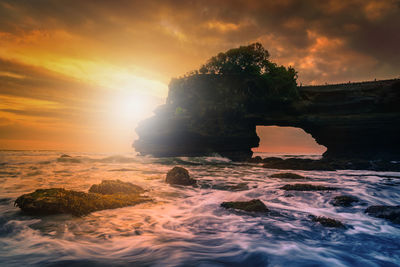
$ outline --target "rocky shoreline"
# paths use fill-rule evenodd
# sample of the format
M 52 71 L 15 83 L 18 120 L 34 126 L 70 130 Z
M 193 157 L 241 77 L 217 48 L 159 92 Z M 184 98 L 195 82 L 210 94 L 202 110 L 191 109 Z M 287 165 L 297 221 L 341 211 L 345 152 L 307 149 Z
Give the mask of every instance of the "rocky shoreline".
M 128 182 L 123 182 L 119 180 L 104 180 L 99 184 L 92 185 L 88 193 L 60 188 L 38 189 L 31 193 L 22 195 L 15 200 L 15 206 L 19 207 L 23 212 L 33 215 L 70 214 L 77 216 L 83 216 L 95 211 L 107 209 L 113 209 L 135 205 L 146 202 L 151 201 L 149 197 L 141 195 L 146 192 L 143 188 Z M 223 202 L 219 205 L 224 209 L 261 215 L 275 214 L 260 199 L 252 199 L 247 201 L 237 201 Z M 207 187 L 203 185 L 199 187 L 198 181 L 190 176 L 189 171 L 184 168 L 176 166 L 169 171 L 166 176 L 165 182 L 173 186 L 186 186 L 197 187 L 201 189 Z M 400 206 L 371 205 L 363 211 L 370 216 L 387 220 L 395 224 L 400 224 Z M 323 186 L 319 184 L 303 183 L 296 183 L 294 184 L 288 184 L 278 189 L 289 191 L 340 191 L 341 188 Z M 318 223 L 324 227 L 343 228 L 349 227 L 337 219 L 321 216 L 317 216 L 310 214 L 309 217 L 312 222 Z M 333 198 L 330 203 L 332 206 L 346 208 L 351 207 L 354 203 L 358 203 L 359 199 L 350 195 L 338 195 Z M 279 173 L 271 175 L 272 178 L 296 180 L 304 180 L 306 177 L 293 173 Z M 226 190 L 234 192 L 238 190 L 247 190 L 249 189 L 245 183 L 240 185 L 231 185 L 221 186 L 216 190 Z M 252 161 L 260 161 L 258 157 Z M 214 188 L 210 186 L 207 188 Z

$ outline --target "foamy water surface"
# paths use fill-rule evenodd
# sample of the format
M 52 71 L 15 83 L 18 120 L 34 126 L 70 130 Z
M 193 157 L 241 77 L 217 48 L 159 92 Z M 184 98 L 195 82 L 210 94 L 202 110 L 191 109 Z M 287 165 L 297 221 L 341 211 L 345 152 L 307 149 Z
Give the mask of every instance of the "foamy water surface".
M 279 189 L 283 185 L 300 181 L 269 178 L 271 174 L 285 171 L 261 168 L 258 164 L 239 164 L 220 157 L 155 159 L 128 155 L 117 155 L 73 153 L 69 155 L 82 157 L 82 163 L 61 163 L 56 160 L 62 153 L 41 151 L 2 151 L 0 155 L 0 266 L 22 266 L 26 265 L 49 266 L 73 265 L 78 266 L 121 266 L 128 265 L 151 266 L 400 266 L 400 226 L 363 214 L 368 205 L 400 205 L 400 173 L 346 170 L 338 171 L 293 171 L 310 178 L 304 182 L 339 187 L 339 191 L 303 192 L 286 191 Z M 83 217 L 60 215 L 40 217 L 25 215 L 12 204 L 19 195 L 31 192 L 38 188 L 62 187 L 66 189 L 87 191 L 92 184 L 99 183 L 104 179 L 118 179 L 136 184 L 146 189 L 147 193 L 154 201 L 131 207 L 95 212 Z M 255 198 L 262 200 L 272 212 L 264 215 L 255 215 L 223 209 L 219 204 L 224 201 L 243 201 Z M 166 172 L 174 166 L 182 166 L 189 170 L 191 176 L 199 181 L 199 187 L 172 187 L 164 182 Z M 326 228 L 310 220 L 309 215 L 325 216 L 340 220 L 346 225 L 346 229 Z M 334 196 L 348 194 L 358 197 L 361 201 L 349 208 L 335 207 L 330 203 Z M 226 186 L 246 183 L 249 190 L 239 191 L 220 190 Z

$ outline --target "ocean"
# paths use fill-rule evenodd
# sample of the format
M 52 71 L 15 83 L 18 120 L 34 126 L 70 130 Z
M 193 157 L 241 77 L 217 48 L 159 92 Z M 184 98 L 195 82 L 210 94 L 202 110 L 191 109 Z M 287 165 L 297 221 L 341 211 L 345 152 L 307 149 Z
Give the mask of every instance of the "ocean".
M 400 173 L 356 170 L 324 171 L 290 171 L 308 177 L 307 183 L 338 187 L 338 191 L 321 191 L 309 192 L 285 191 L 279 188 L 285 185 L 300 182 L 286 179 L 270 178 L 272 174 L 289 171 L 263 168 L 261 164 L 236 163 L 220 156 L 191 158 L 163 158 L 139 157 L 132 154 L 66 153 L 74 157 L 79 157 L 79 163 L 58 162 L 57 158 L 66 152 L 54 151 L 0 151 L 0 266 L 400 266 L 400 226 L 381 219 L 371 217 L 363 212 L 369 205 L 400 205 Z M 68 215 L 34 216 L 23 214 L 14 204 L 16 197 L 39 188 L 60 187 L 73 190 L 87 191 L 91 185 L 106 179 L 118 179 L 136 184 L 146 189 L 146 193 L 153 201 L 130 207 L 94 212 L 81 218 Z M 272 211 L 267 214 L 254 214 L 224 209 L 219 205 L 225 201 L 243 201 L 258 198 Z M 166 172 L 175 166 L 185 167 L 192 177 L 198 180 L 199 187 L 175 187 L 165 183 Z M 327 228 L 311 220 L 310 215 L 330 217 L 342 221 L 347 228 Z M 336 207 L 331 204 L 333 197 L 344 194 L 354 196 L 361 200 L 351 207 Z M 319 158 L 319 156 L 308 155 L 299 157 Z

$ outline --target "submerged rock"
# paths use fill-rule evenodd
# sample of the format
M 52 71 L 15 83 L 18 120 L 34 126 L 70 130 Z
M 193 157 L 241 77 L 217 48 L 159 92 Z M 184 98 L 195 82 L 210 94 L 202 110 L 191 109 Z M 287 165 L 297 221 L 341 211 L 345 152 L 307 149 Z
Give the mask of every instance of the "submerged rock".
M 314 216 L 312 215 L 310 216 L 313 222 L 317 222 L 321 224 L 322 226 L 327 227 L 341 228 L 345 228 L 345 226 L 341 221 L 334 219 L 322 216 Z
M 78 191 L 68 190 L 61 188 L 52 188 L 48 189 L 38 189 L 32 193 L 22 195 L 16 199 L 15 204 L 17 206 L 24 212 L 36 215 L 61 214 L 71 214 L 76 216 L 80 216 L 88 214 L 92 212 L 107 209 L 112 209 L 130 206 L 145 202 L 150 200 L 149 198 L 141 196 L 138 194 L 118 194 L 106 195 L 94 193 L 87 193 Z
M 307 178 L 301 175 L 300 175 L 293 173 L 275 173 L 277 174 L 273 174 L 269 177 L 274 178 L 292 179 L 307 179 Z
M 100 184 L 96 184 L 91 186 L 89 190 L 90 193 L 97 193 L 106 195 L 113 194 L 139 194 L 144 192 L 144 189 L 139 186 L 133 184 L 128 182 L 123 182 L 119 180 L 103 180 Z
M 336 196 L 331 203 L 333 204 L 331 205 L 337 206 L 348 207 L 352 206 L 352 204 L 359 201 L 359 199 L 353 196 L 347 195 L 339 195 L 341 196 Z
M 263 161 L 263 160 L 260 156 L 256 156 L 248 160 L 248 162 L 253 163 L 262 163 Z
M 258 199 L 252 199 L 254 200 L 247 201 L 225 202 L 221 203 L 221 207 L 228 209 L 234 209 L 241 210 L 249 212 L 268 212 L 269 210 L 265 205 L 263 202 Z
M 57 162 L 70 163 L 81 163 L 81 160 L 79 158 L 75 158 L 69 155 L 65 154 L 61 155 L 58 159 L 57 157 Z
M 399 224 L 400 224 L 400 205 L 398 206 L 391 206 L 378 205 L 374 206 L 369 206 L 364 212 L 373 217 L 386 219 L 394 223 Z
M 166 178 L 166 182 L 172 185 L 192 185 L 196 184 L 196 180 L 191 178 L 188 171 L 184 168 L 180 167 L 175 167 L 169 171 L 168 172 Z
M 288 184 L 280 188 L 281 189 L 289 191 L 289 190 L 296 191 L 323 191 L 332 190 L 336 190 L 339 188 L 332 187 L 328 187 L 320 185 L 304 184 Z
M 286 159 L 276 158 L 272 157 L 274 158 L 266 158 L 262 161 L 264 162 L 263 168 L 280 169 L 305 170 L 312 170 L 331 171 L 336 169 L 329 163 L 329 162 L 321 160 L 304 159 L 298 158 L 292 158 Z
M 212 185 L 211 188 L 214 189 L 218 190 L 233 191 L 242 191 L 249 190 L 248 184 L 246 183 L 239 183 L 237 184 L 232 185 L 230 184 L 220 184 Z

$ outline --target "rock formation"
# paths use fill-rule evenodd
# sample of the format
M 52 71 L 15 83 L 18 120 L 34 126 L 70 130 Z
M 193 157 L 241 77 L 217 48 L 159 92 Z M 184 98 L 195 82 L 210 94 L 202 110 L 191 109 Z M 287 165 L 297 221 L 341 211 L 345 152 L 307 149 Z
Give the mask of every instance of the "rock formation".
M 323 158 L 332 159 L 362 158 L 367 159 L 386 159 L 395 160 L 400 159 L 400 143 L 397 139 L 400 135 L 400 80 L 396 79 L 390 80 L 319 86 L 308 86 L 298 87 L 298 97 L 294 98 L 281 97 L 269 87 L 258 76 L 197 74 L 174 80 L 170 84 L 169 93 L 166 104 L 157 109 L 154 116 L 140 123 L 136 130 L 140 138 L 134 142 L 134 149 L 144 155 L 150 154 L 157 157 L 176 156 L 202 156 L 216 153 L 236 161 L 247 160 L 253 155 L 251 149 L 259 145 L 259 138 L 256 133 L 256 126 L 289 126 L 302 128 L 306 132 L 312 135 L 316 142 L 328 148 Z

